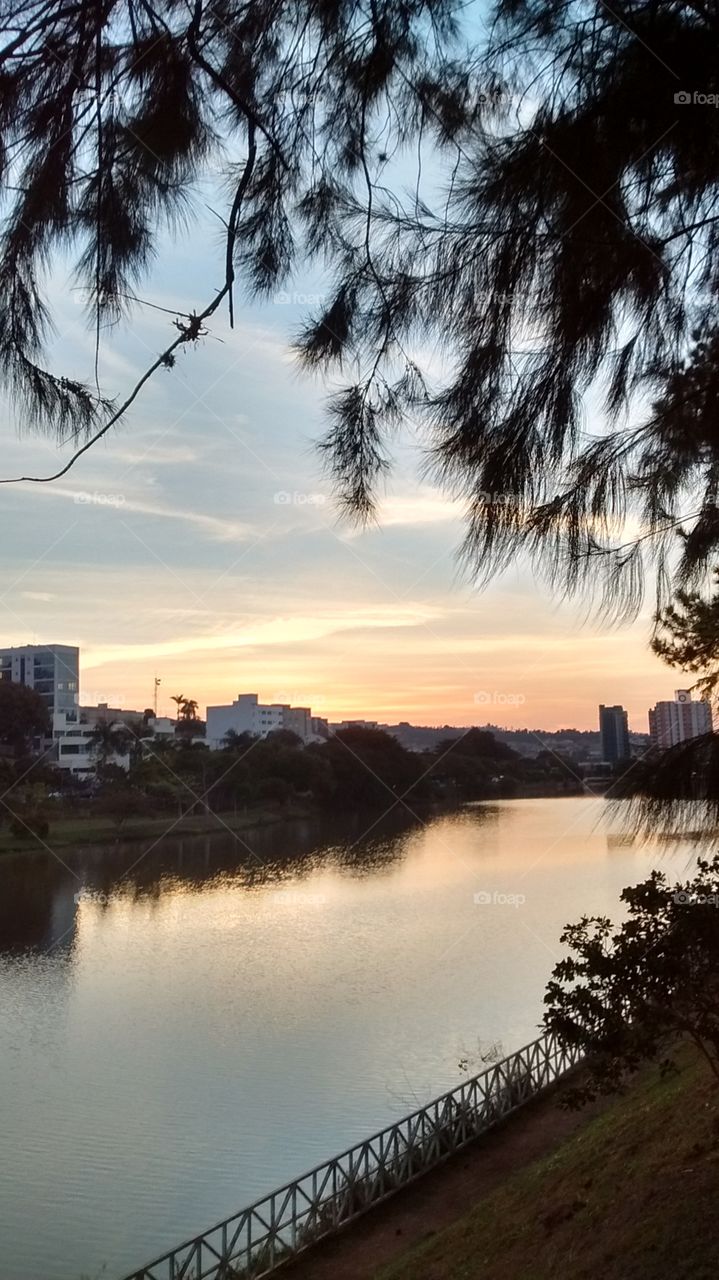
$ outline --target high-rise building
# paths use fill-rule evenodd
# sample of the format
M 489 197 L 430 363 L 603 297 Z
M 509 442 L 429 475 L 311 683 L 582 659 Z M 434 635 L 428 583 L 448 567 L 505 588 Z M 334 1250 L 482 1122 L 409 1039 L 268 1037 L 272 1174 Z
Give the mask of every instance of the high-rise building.
M 607 706 L 600 704 L 599 709 L 599 726 L 601 738 L 601 752 L 603 762 L 614 763 L 628 759 L 630 755 L 627 712 L 621 705 Z
M 712 714 L 710 704 L 704 700 L 692 701 L 691 690 L 676 690 L 673 701 L 660 701 L 648 712 L 650 734 L 652 746 L 662 750 L 712 731 Z
M 70 727 L 78 724 L 79 652 L 78 647 L 55 644 L 41 645 L 26 645 L 0 649 L 0 679 L 9 680 L 35 690 L 42 698 L 48 708 L 52 740 L 56 743 Z

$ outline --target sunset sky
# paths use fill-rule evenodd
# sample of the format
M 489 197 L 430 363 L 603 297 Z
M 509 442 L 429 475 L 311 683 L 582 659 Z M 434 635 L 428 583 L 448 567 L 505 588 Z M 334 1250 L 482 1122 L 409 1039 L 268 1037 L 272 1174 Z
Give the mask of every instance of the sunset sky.
M 209 338 L 181 355 L 175 370 L 157 373 L 117 431 L 83 458 L 61 482 L 2 487 L 3 643 L 56 642 L 81 646 L 81 700 L 141 708 L 151 705 L 155 673 L 161 678 L 160 709 L 170 712 L 172 693 L 196 698 L 200 704 L 229 701 L 241 691 L 257 691 L 262 700 L 311 704 L 320 715 L 435 724 L 494 723 L 516 727 L 596 727 L 598 702 L 622 702 L 629 710 L 631 728 L 647 732 L 647 707 L 686 682 L 647 652 L 651 599 L 638 622 L 618 629 L 602 628 L 578 607 L 560 602 L 520 563 L 480 594 L 460 570 L 461 512 L 423 475 L 424 443 L 410 425 L 382 504 L 379 526 L 360 532 L 340 521 L 313 442 L 323 433 L 325 385 L 298 372 L 288 342 L 323 281 L 292 285 L 277 302 L 239 306 L 235 331 L 218 315 Z M 138 292 L 158 305 L 186 310 L 204 305 L 221 281 L 218 225 L 199 203 L 189 238 L 161 250 L 157 272 Z M 121 397 L 172 336 L 172 316 L 143 307 L 132 325 L 105 335 L 100 375 L 108 393 Z M 70 275 L 59 267 L 52 280 L 58 334 L 52 368 L 92 381 L 93 337 Z M 70 455 L 55 442 L 21 433 L 17 415 L 3 409 L 3 474 L 48 474 Z

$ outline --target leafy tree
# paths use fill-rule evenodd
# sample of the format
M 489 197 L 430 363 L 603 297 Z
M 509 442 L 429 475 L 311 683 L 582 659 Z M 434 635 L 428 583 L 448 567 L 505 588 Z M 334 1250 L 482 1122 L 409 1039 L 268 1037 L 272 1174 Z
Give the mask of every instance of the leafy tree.
M 417 787 L 425 770 L 418 758 L 404 749 L 394 737 L 380 730 L 355 727 L 337 732 L 328 742 L 310 749 L 328 767 L 332 781 L 332 799 L 353 806 L 374 806 L 391 807 L 394 801 L 406 795 L 409 804 L 420 796 Z
M 21 840 L 37 837 L 42 840 L 48 837 L 50 826 L 46 810 L 47 790 L 43 784 L 31 783 L 18 790 L 13 790 L 10 803 L 3 797 L 0 802 L 9 822 L 9 827 L 12 835 Z M 26 781 L 24 773 L 21 781 Z
M 577 924 L 567 926 L 561 938 L 571 953 L 556 965 L 545 996 L 545 1029 L 556 1033 L 565 1044 L 578 1048 L 588 1059 L 586 1078 L 568 1094 L 568 1103 L 578 1105 L 600 1094 L 619 1090 L 628 1076 L 647 1060 L 668 1063 L 678 1040 L 687 1039 L 696 1047 L 719 1082 L 719 854 L 710 861 L 699 859 L 693 879 L 670 886 L 664 874 L 654 870 L 645 882 L 622 891 L 629 914 L 617 930 L 608 918 L 584 916 Z
M 300 346 L 306 363 L 337 367 L 358 349 L 364 358 L 363 375 L 337 395 L 327 446 L 337 482 L 350 510 L 370 512 L 377 480 L 387 468 L 386 437 L 405 409 L 426 422 L 438 474 L 469 506 L 466 557 L 485 575 L 522 550 L 533 556 L 538 571 L 564 590 L 606 583 L 605 606 L 632 611 L 641 600 L 643 555 L 649 549 L 669 573 L 673 548 L 679 548 L 678 582 L 702 571 L 719 537 L 715 484 L 717 445 L 714 408 L 719 390 L 719 330 L 716 325 L 719 143 L 711 106 L 675 101 L 684 85 L 715 89 L 714 57 L 719 18 L 715 9 L 681 0 L 670 5 L 629 0 L 618 10 L 597 0 L 501 0 L 493 7 L 490 36 L 472 73 L 507 111 L 486 112 L 459 153 L 446 206 L 408 212 L 389 194 L 374 207 L 373 272 L 356 276 L 365 248 L 351 238 L 356 209 L 343 209 L 331 228 L 334 246 L 344 245 L 345 261 L 332 303 L 306 330 Z M 379 376 L 418 329 L 439 340 L 449 357 L 446 374 L 428 389 L 409 379 L 383 394 Z M 597 431 L 585 431 L 584 413 L 598 402 Z M 641 532 L 620 536 L 621 520 L 635 516 Z
M 260 780 L 257 789 L 257 795 L 260 800 L 265 800 L 274 801 L 282 805 L 286 804 L 290 798 L 292 789 L 289 783 L 283 778 L 271 775 Z
M 142 792 L 134 787 L 129 787 L 125 782 L 106 788 L 96 802 L 97 811 L 113 820 L 120 830 L 129 818 L 145 816 L 152 813 L 152 804 Z
M 714 589 L 708 598 L 697 591 L 679 590 L 673 602 L 657 615 L 657 630 L 652 642 L 653 651 L 671 666 L 693 673 L 701 673 L 696 685 L 703 695 L 712 696 L 719 682 L 719 571 L 714 569 Z
M 230 730 L 224 735 L 222 750 L 230 752 L 238 752 L 243 753 L 248 750 L 257 741 L 256 736 L 248 732 L 243 732 L 239 733 L 234 730 Z
M 204 724 L 197 718 L 198 701 L 186 698 L 182 695 L 178 695 L 171 698 L 178 706 L 178 715 L 175 730 L 176 735 L 184 745 L 191 745 L 193 738 L 204 732 Z
M 437 751 L 438 756 L 464 755 L 476 757 L 498 762 L 516 762 L 519 758 L 517 753 L 506 744 L 499 741 L 491 731 L 472 728 L 457 738 L 443 740 L 438 744 Z
M 10 749 L 16 758 L 27 755 L 31 749 L 34 739 L 46 736 L 50 731 L 50 726 L 48 710 L 43 698 L 31 688 L 6 680 L 0 680 L 0 744 Z
M 656 750 L 621 777 L 612 794 L 621 799 L 632 798 L 631 820 L 638 831 L 651 831 L 660 828 L 682 831 L 700 829 L 702 825 L 710 827 L 719 820 L 719 736 L 711 733 L 688 740 L 660 753 Z M 693 685 L 707 701 L 715 701 L 719 677 L 719 573 L 715 569 L 713 589 L 708 596 L 696 590 L 679 589 L 671 603 L 657 614 L 652 647 L 655 653 L 671 666 L 698 676 Z
M 98 720 L 88 737 L 89 752 L 97 759 L 99 769 L 103 769 L 110 765 L 113 757 L 123 757 L 127 756 L 131 746 L 132 736 L 126 725 L 117 723 L 103 718 Z

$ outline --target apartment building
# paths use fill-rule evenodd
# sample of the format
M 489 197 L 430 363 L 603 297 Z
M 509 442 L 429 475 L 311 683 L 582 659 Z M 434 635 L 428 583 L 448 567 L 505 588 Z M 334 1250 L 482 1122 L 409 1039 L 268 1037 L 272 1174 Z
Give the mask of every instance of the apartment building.
M 79 679 L 79 647 L 54 644 L 41 645 L 26 645 L 0 649 L 0 678 L 34 689 L 42 698 L 48 708 L 51 738 L 46 743 L 57 742 L 67 729 L 79 723 L 78 699 Z
M 713 728 L 711 707 L 708 702 L 702 700 L 692 701 L 691 690 L 676 690 L 673 701 L 659 701 L 648 713 L 650 735 L 652 746 L 662 750 L 710 732 Z

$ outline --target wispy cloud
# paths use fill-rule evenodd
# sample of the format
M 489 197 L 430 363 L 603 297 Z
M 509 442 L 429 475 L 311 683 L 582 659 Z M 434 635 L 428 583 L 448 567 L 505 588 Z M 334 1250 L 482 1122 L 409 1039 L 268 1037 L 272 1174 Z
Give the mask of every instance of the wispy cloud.
M 79 509 L 102 508 L 104 512 L 133 513 L 151 515 L 162 519 L 175 520 L 201 528 L 211 537 L 221 541 L 242 542 L 257 537 L 262 530 L 252 524 L 210 515 L 206 513 L 180 507 L 173 507 L 144 501 L 120 492 L 111 492 L 101 489 L 70 489 L 54 485 L 45 487 L 40 490 L 31 485 L 20 485 L 19 488 L 45 497 L 72 501 Z
M 88 648 L 83 659 L 83 668 L 90 669 L 120 660 L 127 663 L 148 661 L 193 653 L 197 655 L 225 650 L 272 646 L 290 646 L 309 641 L 318 641 L 339 633 L 381 629 L 390 629 L 422 626 L 436 618 L 441 610 L 429 607 L 408 605 L 404 607 L 368 608 L 320 612 L 316 615 L 300 615 L 276 616 L 261 622 L 251 622 L 243 631 L 233 630 L 220 634 L 192 635 L 155 643 L 122 645 L 117 647 Z

